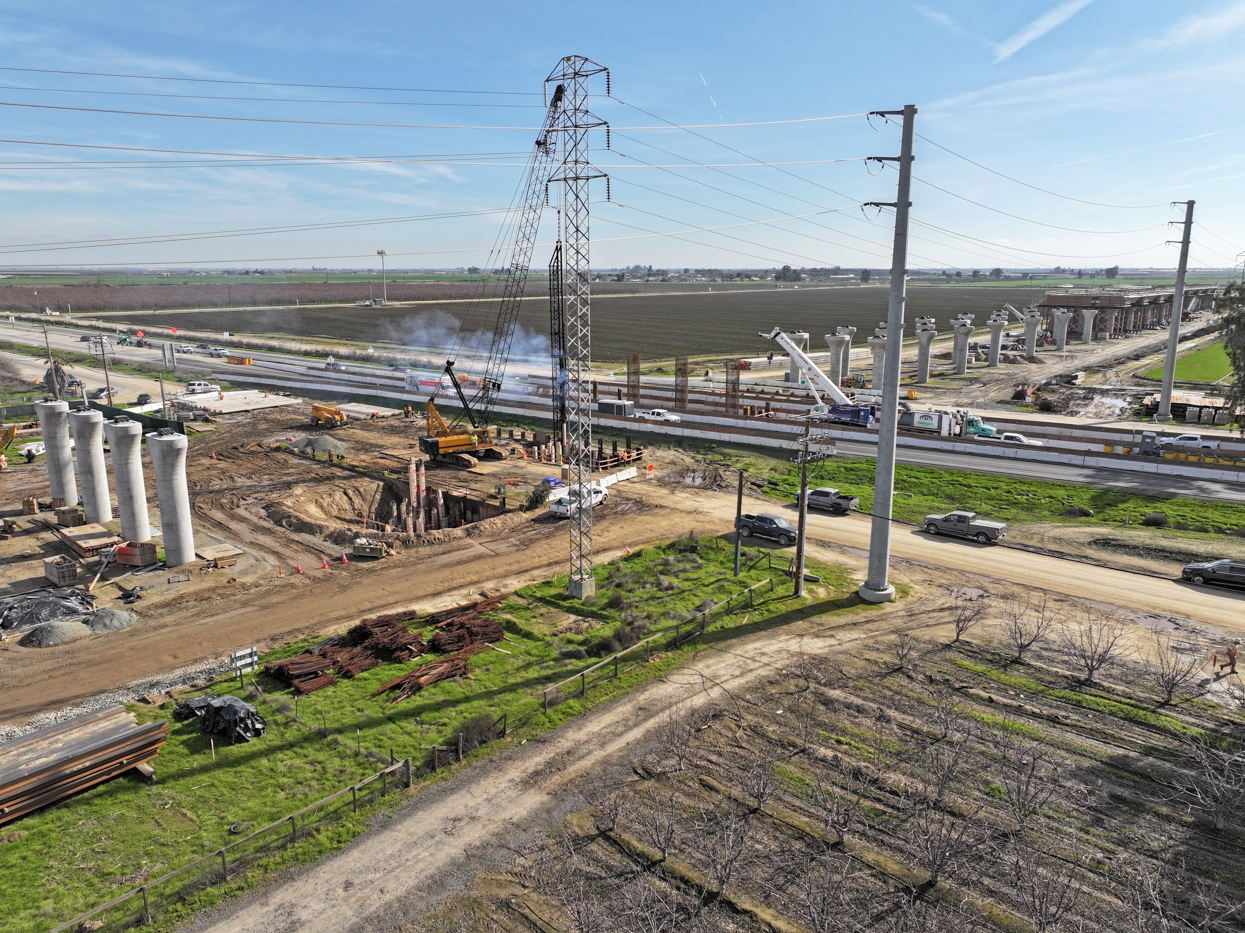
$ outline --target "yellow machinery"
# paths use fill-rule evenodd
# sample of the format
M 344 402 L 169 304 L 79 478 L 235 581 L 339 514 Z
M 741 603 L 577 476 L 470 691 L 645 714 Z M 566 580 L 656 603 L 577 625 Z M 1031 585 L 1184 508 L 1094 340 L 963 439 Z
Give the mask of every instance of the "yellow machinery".
M 16 437 L 19 425 L 16 423 L 12 423 L 7 428 L 0 432 L 0 451 L 6 451 Z
M 337 406 L 315 403 L 312 408 L 311 425 L 335 427 L 347 424 L 347 416 Z
M 434 458 L 447 455 L 494 456 L 498 453 L 494 447 L 492 433 L 488 427 L 452 426 L 445 421 L 437 410 L 431 398 L 426 404 L 426 433 L 419 439 L 422 452 Z

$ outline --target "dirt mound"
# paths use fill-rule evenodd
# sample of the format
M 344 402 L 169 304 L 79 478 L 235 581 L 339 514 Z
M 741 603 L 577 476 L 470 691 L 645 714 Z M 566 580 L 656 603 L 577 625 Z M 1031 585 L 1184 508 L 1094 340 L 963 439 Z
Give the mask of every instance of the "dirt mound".
M 347 534 L 351 543 L 360 530 L 375 529 L 374 521 L 393 525 L 397 520 L 397 500 L 385 484 L 362 478 L 308 486 L 294 486 L 285 495 L 264 507 L 267 518 L 275 524 L 286 529 L 331 540 L 337 535 Z
M 85 637 L 91 634 L 91 628 L 79 621 L 60 621 L 42 624 L 33 629 L 22 638 L 18 643 L 21 647 L 38 648 L 53 647 L 69 643 Z
M 82 617 L 81 621 L 85 623 L 92 634 L 102 634 L 122 630 L 135 624 L 138 620 L 138 616 L 132 612 L 107 608 L 102 608 L 88 616 Z
M 320 435 L 318 436 L 300 437 L 294 438 L 289 442 L 290 446 L 297 450 L 313 450 L 317 452 L 330 451 L 335 454 L 346 454 L 350 452 L 349 446 L 340 440 L 326 436 Z
M 513 529 L 545 514 L 513 512 L 458 528 L 431 530 L 421 534 L 409 535 L 404 532 L 385 532 L 369 531 L 368 537 L 375 540 L 396 543 L 408 548 L 427 547 L 472 538 L 492 538 L 501 536 L 503 532 Z M 325 537 L 328 541 L 340 546 L 348 546 L 353 542 L 356 532 L 338 531 Z
M 681 468 L 670 471 L 662 475 L 661 482 L 674 485 L 681 485 L 695 488 L 712 489 L 724 489 L 730 484 L 730 480 L 722 470 L 715 467 L 698 466 Z

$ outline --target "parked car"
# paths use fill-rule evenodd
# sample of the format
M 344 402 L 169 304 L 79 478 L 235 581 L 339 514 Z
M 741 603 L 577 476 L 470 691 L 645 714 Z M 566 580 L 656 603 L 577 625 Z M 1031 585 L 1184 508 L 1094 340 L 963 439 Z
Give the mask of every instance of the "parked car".
M 1210 583 L 1220 583 L 1238 585 L 1245 585 L 1245 562 L 1223 559 L 1217 561 L 1202 563 L 1193 563 L 1185 566 L 1181 574 L 1182 578 L 1197 585 L 1202 585 Z
M 742 514 L 738 528 L 739 535 L 743 538 L 748 538 L 753 536 L 769 538 L 777 542 L 780 546 L 785 547 L 791 544 L 796 540 L 798 528 L 782 516 L 767 513 L 755 514 Z
M 925 531 L 933 536 L 942 533 L 972 538 L 983 544 L 1002 540 L 1005 536 L 1006 524 L 978 519 L 976 512 L 956 511 L 940 515 L 926 515 L 924 522 Z
M 1182 434 L 1173 439 L 1170 443 L 1176 447 L 1209 450 L 1219 449 L 1220 445 L 1219 442 L 1205 439 L 1199 434 Z
M 111 395 L 110 390 L 106 387 L 99 387 L 91 392 L 88 396 L 89 399 L 111 401 Z
M 147 405 L 152 403 L 152 396 L 148 393 L 140 393 L 136 399 L 135 404 L 140 406 Z
M 174 353 L 193 354 L 194 348 L 189 345 L 182 344 L 182 345 L 174 345 Z
M 211 345 L 207 343 L 200 343 L 196 345 L 198 349 L 207 350 L 211 350 Z
M 608 491 L 598 483 L 592 482 L 584 486 L 576 486 L 569 489 L 566 495 L 550 502 L 549 507 L 550 513 L 558 517 L 566 518 L 578 511 L 587 503 L 593 508 L 603 504 L 608 500 Z
M 67 384 L 68 388 L 73 389 L 80 389 L 84 388 L 84 384 L 78 377 L 68 377 Z
M 1042 441 L 1028 438 L 1024 435 L 1016 432 L 1005 432 L 1000 435 L 999 440 L 1004 443 L 1011 443 L 1028 446 L 1045 446 Z
M 823 509 L 841 514 L 855 510 L 859 507 L 859 498 L 842 494 L 837 489 L 828 487 L 822 487 L 809 490 L 807 494 L 807 505 L 810 509 L 814 508 Z
M 673 423 L 681 423 L 681 417 L 671 413 L 667 410 L 663 409 L 653 409 L 649 410 L 637 410 L 634 417 Z

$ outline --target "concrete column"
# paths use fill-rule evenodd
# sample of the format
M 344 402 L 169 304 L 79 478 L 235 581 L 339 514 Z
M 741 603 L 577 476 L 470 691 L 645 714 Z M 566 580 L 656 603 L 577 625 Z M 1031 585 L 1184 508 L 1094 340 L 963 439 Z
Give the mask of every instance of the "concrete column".
M 867 339 L 872 351 L 871 387 L 877 390 L 881 388 L 882 376 L 884 371 L 886 356 L 886 326 L 884 324 L 875 330 L 875 336 Z
M 830 350 L 829 370 L 828 377 L 836 385 L 842 385 L 844 359 L 848 354 L 843 351 L 849 346 L 850 337 L 843 335 L 824 335 Z
M 152 540 L 146 497 L 146 490 L 141 458 L 142 445 L 142 425 L 127 418 L 118 418 L 104 422 L 103 428 L 110 447 L 122 537 L 129 542 L 146 542 Z
M 930 357 L 932 340 L 936 336 L 935 319 L 931 317 L 922 317 L 916 319 L 916 335 L 918 342 L 917 383 L 928 383 L 930 375 Z
M 74 472 L 74 463 L 68 428 L 68 402 L 56 400 L 36 402 L 35 407 L 45 445 L 50 497 L 63 499 L 66 507 L 76 506 L 79 501 Z
M 1036 344 L 1039 326 L 1042 318 L 1041 312 L 1034 309 L 1026 309 L 1022 312 L 1024 328 L 1025 352 L 1026 358 L 1033 359 L 1036 355 Z
M 964 374 L 967 370 L 968 345 L 973 332 L 972 315 L 960 314 L 953 322 L 953 358 L 954 370 L 956 374 Z
M 165 435 L 154 433 L 147 436 L 147 443 L 155 474 L 166 567 L 176 567 L 195 560 L 191 512 L 185 468 L 188 440 L 184 435 L 173 433 Z
M 1115 332 L 1115 328 L 1118 315 L 1118 309 L 1104 309 L 1107 316 L 1106 331 L 1107 339 L 1111 339 L 1117 336 Z
M 1093 308 L 1085 308 L 1081 310 L 1083 322 L 1082 342 L 1086 344 L 1091 343 L 1093 338 L 1093 325 L 1095 317 L 1097 313 L 1097 309 Z
M 1007 323 L 1007 318 L 994 315 L 986 322 L 990 332 L 990 344 L 988 358 L 988 366 L 995 367 L 999 365 L 1000 356 L 1003 337 L 1003 331 Z
M 843 349 L 840 370 L 840 378 L 845 379 L 850 375 L 851 369 L 851 364 L 850 360 L 852 340 L 857 331 L 857 327 L 841 326 L 836 328 L 836 336 L 847 336 L 847 343 Z
M 1059 309 L 1054 311 L 1052 315 L 1053 319 L 1053 330 L 1057 351 L 1063 351 L 1066 347 L 1068 326 L 1072 315 L 1071 311 L 1063 309 Z
M 103 413 L 95 410 L 79 410 L 68 415 L 74 439 L 81 492 L 86 520 L 91 523 L 107 523 L 113 517 L 103 450 Z
M 804 332 L 792 332 L 787 335 L 790 340 L 803 351 L 807 353 L 809 346 L 809 334 Z M 804 377 L 802 371 L 794 358 L 792 358 L 789 366 L 788 383 L 795 385 L 799 385 Z

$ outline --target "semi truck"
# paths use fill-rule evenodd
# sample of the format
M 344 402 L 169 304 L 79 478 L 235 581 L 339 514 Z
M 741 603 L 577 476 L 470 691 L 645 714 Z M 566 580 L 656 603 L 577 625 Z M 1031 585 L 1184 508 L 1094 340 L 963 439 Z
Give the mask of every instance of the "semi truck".
M 912 431 L 935 434 L 945 437 L 970 436 L 993 438 L 997 433 L 997 428 L 985 422 L 979 416 L 974 415 L 963 409 L 950 410 L 941 409 L 913 410 L 899 413 L 899 428 Z

